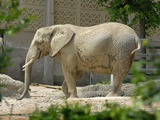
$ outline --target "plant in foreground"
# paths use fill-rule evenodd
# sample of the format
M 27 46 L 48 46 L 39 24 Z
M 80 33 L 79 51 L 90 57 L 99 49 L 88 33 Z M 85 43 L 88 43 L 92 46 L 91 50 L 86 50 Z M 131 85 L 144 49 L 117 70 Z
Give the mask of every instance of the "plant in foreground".
M 84 106 L 77 104 L 66 103 L 66 105 L 62 106 L 56 106 L 52 105 L 47 111 L 40 111 L 38 110 L 33 113 L 30 117 L 30 120 L 68 120 L 152 120 L 160 120 L 160 114 L 159 116 L 160 111 L 158 111 L 155 113 L 154 114 L 138 108 L 133 106 L 132 107 L 122 106 L 121 106 L 117 104 L 112 104 L 108 103 L 104 106 L 106 106 L 104 110 L 100 112 L 96 112 L 92 113 L 91 110 L 91 106 L 89 105 Z

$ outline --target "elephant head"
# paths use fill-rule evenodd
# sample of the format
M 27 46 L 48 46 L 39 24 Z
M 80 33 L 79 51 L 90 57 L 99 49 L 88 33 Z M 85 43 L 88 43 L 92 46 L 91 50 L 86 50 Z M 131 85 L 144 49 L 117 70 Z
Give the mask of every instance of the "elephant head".
M 69 42 L 72 38 L 74 34 L 74 33 L 71 29 L 66 26 L 60 25 L 56 25 L 54 26 L 41 28 L 37 30 L 29 48 L 28 52 L 26 57 L 25 64 L 23 67 L 24 72 L 25 70 L 24 86 L 24 90 L 22 94 L 18 99 L 19 100 L 23 99 L 27 93 L 28 91 L 31 77 L 31 73 L 32 65 L 36 59 L 42 58 L 44 56 L 49 55 L 52 57 L 54 57 L 65 45 L 69 43 Z

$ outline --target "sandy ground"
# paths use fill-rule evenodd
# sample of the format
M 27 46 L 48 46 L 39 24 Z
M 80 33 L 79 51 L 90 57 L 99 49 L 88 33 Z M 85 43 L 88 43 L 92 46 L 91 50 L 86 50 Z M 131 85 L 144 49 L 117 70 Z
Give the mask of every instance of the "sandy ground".
M 40 85 L 32 86 L 34 85 L 30 86 L 31 91 L 30 92 L 30 98 L 25 98 L 22 100 L 16 100 L 15 98 L 5 97 L 3 99 L 1 103 L 0 104 L 0 120 L 27 120 L 28 118 L 28 114 L 30 114 L 37 109 L 45 110 L 51 105 L 64 105 L 66 101 L 65 97 L 61 89 L 61 87 L 57 86 Z M 126 84 L 122 86 L 122 91 L 124 91 L 124 96 L 122 97 L 104 97 L 110 89 L 110 87 L 106 87 L 106 85 L 94 85 L 83 87 L 78 87 L 78 96 L 81 97 L 76 99 L 66 100 L 69 102 L 74 103 L 78 102 L 83 105 L 90 104 L 92 105 L 92 111 L 100 111 L 104 109 L 104 104 L 107 102 L 111 102 L 111 103 L 115 102 L 122 105 L 132 105 L 132 99 L 129 97 L 133 94 L 134 86 L 130 84 Z M 6 117 L 7 114 L 12 114 L 12 116 L 8 117 L 9 116 Z

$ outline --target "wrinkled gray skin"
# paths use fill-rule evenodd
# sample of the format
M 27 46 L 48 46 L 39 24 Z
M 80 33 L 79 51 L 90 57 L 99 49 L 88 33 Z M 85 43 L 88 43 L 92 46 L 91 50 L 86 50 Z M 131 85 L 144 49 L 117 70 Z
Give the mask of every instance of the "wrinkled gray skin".
M 117 23 L 106 23 L 90 27 L 81 27 L 68 24 L 64 25 L 56 25 L 48 27 L 38 29 L 34 37 L 27 54 L 26 58 L 26 62 L 24 66 L 25 74 L 25 88 L 23 94 L 17 99 L 23 99 L 29 89 L 29 85 L 31 77 L 31 71 L 32 65 L 36 59 L 38 59 L 44 56 L 49 55 L 52 57 L 56 57 L 60 60 L 62 67 L 65 79 L 62 86 L 63 91 L 67 98 L 77 98 L 76 80 L 82 77 L 85 71 L 89 71 L 97 73 L 112 74 L 114 75 L 114 80 L 111 93 L 108 96 L 120 95 L 122 82 L 129 71 L 135 56 L 135 52 L 140 49 L 140 41 L 135 32 L 129 27 L 125 25 Z

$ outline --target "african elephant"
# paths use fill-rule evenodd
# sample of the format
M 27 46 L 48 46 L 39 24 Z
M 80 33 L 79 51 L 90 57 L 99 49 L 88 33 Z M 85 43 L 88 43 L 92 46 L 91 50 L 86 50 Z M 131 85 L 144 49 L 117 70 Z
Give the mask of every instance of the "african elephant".
M 25 71 L 25 88 L 22 94 L 19 99 L 23 99 L 27 92 L 29 88 L 30 79 L 31 75 L 31 71 L 32 65 L 36 59 L 42 58 L 43 56 L 50 55 L 50 57 L 54 57 L 59 59 L 61 63 L 62 68 L 64 75 L 64 81 L 62 87 L 62 89 L 67 98 L 73 98 L 77 97 L 76 80 L 80 78 L 84 73 L 86 71 L 90 71 L 94 73 L 98 73 L 113 74 L 114 76 L 113 84 L 111 93 L 108 95 L 120 95 L 121 87 L 123 80 L 129 71 L 135 56 L 135 52 L 140 49 L 140 41 L 134 30 L 127 26 L 119 23 L 110 22 L 90 27 L 82 27 L 68 24 L 62 25 L 55 25 L 38 29 L 36 32 L 27 54 L 25 64 L 23 67 Z

